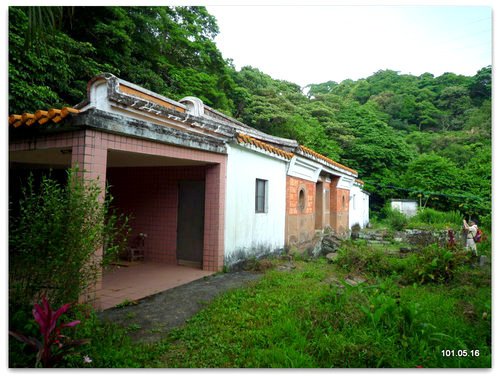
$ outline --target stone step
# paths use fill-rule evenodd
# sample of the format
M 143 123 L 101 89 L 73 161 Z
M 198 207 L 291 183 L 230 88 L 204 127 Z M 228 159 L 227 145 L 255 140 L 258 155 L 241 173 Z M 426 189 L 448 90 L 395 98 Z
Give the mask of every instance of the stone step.
M 367 240 L 367 242 L 370 246 L 370 244 L 375 245 L 387 245 L 392 243 L 390 241 L 380 240 Z

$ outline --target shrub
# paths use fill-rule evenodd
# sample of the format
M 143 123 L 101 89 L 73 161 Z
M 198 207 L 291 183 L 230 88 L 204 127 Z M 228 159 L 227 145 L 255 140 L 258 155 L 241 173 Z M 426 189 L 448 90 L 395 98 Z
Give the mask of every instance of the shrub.
M 351 272 L 362 273 L 368 272 L 377 275 L 388 275 L 392 273 L 393 269 L 390 261 L 386 253 L 373 247 L 358 243 L 347 242 L 343 244 L 339 251 L 339 255 L 335 263 L 339 266 Z
M 62 328 L 71 328 L 79 324 L 81 320 L 76 320 L 66 323 L 61 323 L 61 316 L 68 311 L 71 305 L 69 303 L 54 311 L 45 297 L 43 297 L 41 305 L 35 304 L 32 312 L 34 319 L 38 325 L 42 340 L 14 331 L 10 331 L 9 334 L 18 340 L 36 349 L 37 350 L 36 361 L 36 366 L 40 365 L 45 368 L 54 367 L 60 363 L 67 354 L 71 353 L 73 348 L 89 342 L 87 339 L 73 340 L 61 333 Z
M 67 170 L 67 184 L 63 185 L 49 177 L 42 177 L 38 189 L 34 184 L 33 174 L 29 177 L 27 185 L 22 189 L 22 196 L 19 202 L 19 215 L 11 221 L 9 247 L 9 275 L 10 305 L 12 309 L 23 308 L 34 300 L 43 296 L 50 298 L 53 304 L 72 303 L 78 301 L 81 294 L 95 282 L 102 266 L 108 264 L 123 247 L 128 229 L 126 218 L 117 215 L 110 209 L 111 197 L 100 202 L 101 190 L 95 181 L 83 181 L 77 169 Z M 96 259 L 95 252 L 104 245 L 103 259 Z
M 461 267 L 470 263 L 470 253 L 460 248 L 450 250 L 437 244 L 430 245 L 420 251 L 409 253 L 403 257 L 391 256 L 381 249 L 356 243 L 351 242 L 344 243 L 339 251 L 339 255 L 335 263 L 340 267 L 350 272 L 359 273 L 382 277 L 387 276 L 399 276 L 398 282 L 403 283 L 418 283 L 422 284 L 429 283 L 447 283 L 452 280 Z
M 395 230 L 400 231 L 406 228 L 408 224 L 408 220 L 407 216 L 395 209 L 391 207 L 390 203 L 387 203 L 382 210 L 382 215 L 385 219 L 385 222 L 391 226 Z
M 406 278 L 422 284 L 434 282 L 437 283 L 449 282 L 453 277 L 457 268 L 462 266 L 468 263 L 470 254 L 463 250 L 459 249 L 453 251 L 434 244 L 427 247 L 417 254 L 417 258 L 414 269 L 412 271 L 408 270 L 406 273 Z
M 411 218 L 409 224 L 410 227 L 423 227 L 421 226 L 431 227 L 437 229 L 446 229 L 450 227 L 456 226 L 460 227 L 462 224 L 463 216 L 459 212 L 455 211 L 451 211 L 447 212 L 439 211 L 429 208 L 425 208 L 419 210 L 416 216 Z

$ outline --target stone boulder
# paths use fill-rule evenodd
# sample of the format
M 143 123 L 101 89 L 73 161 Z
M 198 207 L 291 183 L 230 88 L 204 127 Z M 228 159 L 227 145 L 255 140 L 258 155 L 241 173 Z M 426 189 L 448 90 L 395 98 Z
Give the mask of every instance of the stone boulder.
M 334 263 L 336 261 L 338 257 L 338 253 L 328 253 L 327 255 L 326 253 L 326 258 L 330 263 Z
M 340 238 L 333 234 L 329 234 L 324 236 L 321 242 L 321 254 L 326 256 L 328 254 L 337 252 L 342 243 L 342 241 Z
M 321 256 L 325 256 L 330 253 L 336 253 L 340 246 L 343 240 L 334 233 L 331 229 L 326 228 L 322 233 L 318 233 L 315 237 L 313 249 L 312 247 L 311 251 L 311 255 L 315 257 Z

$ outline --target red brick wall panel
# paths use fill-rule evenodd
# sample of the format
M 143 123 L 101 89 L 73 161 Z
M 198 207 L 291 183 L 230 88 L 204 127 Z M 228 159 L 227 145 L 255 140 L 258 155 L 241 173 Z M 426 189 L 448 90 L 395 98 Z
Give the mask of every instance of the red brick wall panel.
M 330 194 L 330 201 L 331 211 L 330 215 L 331 221 L 331 225 L 334 231 L 339 235 L 344 235 L 348 232 L 349 228 L 349 207 L 350 191 L 346 189 L 337 188 L 339 178 L 335 178 L 332 182 Z
M 291 245 L 304 242 L 313 238 L 315 231 L 315 187 L 316 183 L 295 177 L 287 176 L 286 187 L 286 202 L 285 243 Z M 302 188 L 305 192 L 305 205 L 303 211 L 299 207 L 299 194 Z

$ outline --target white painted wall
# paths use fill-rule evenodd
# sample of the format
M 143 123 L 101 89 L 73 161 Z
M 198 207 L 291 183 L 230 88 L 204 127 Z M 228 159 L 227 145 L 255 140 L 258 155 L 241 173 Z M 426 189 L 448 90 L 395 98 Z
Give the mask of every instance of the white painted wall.
M 417 213 L 418 205 L 417 201 L 413 200 L 399 199 L 392 199 L 391 201 L 391 205 L 392 209 L 395 209 L 409 217 L 415 216 Z
M 369 194 L 357 185 L 353 185 L 350 190 L 349 217 L 349 226 L 350 228 L 356 224 L 359 224 L 362 229 L 369 223 Z
M 309 159 L 295 155 L 291 160 L 287 172 L 288 175 L 307 180 L 314 182 L 317 182 L 320 173 L 322 169 L 322 165 Z
M 225 264 L 230 266 L 247 257 L 254 255 L 258 256 L 270 251 L 283 248 L 285 236 L 286 190 L 286 179 L 287 161 L 267 155 L 255 150 L 234 144 L 228 144 L 227 181 L 225 225 Z M 256 179 L 263 179 L 268 181 L 268 194 L 267 213 L 255 213 L 255 187 Z

